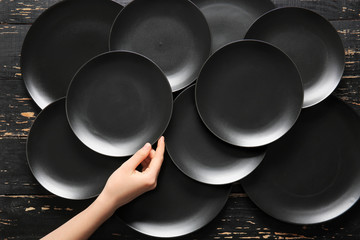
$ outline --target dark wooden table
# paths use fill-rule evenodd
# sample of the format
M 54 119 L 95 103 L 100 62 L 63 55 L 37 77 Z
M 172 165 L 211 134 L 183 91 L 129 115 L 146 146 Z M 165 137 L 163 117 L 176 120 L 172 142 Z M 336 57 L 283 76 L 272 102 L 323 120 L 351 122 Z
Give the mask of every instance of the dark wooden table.
M 0 239 L 38 239 L 66 221 L 89 205 L 92 200 L 82 201 L 74 201 L 62 199 L 51 194 L 41 187 L 32 175 L 27 164 L 25 150 L 27 136 L 31 125 L 40 110 L 31 99 L 24 86 L 20 66 L 20 51 L 24 37 L 31 25 L 38 16 L 51 5 L 55 4 L 59 0 L 0 0 Z M 360 202 L 343 215 L 334 220 L 322 224 L 307 226 L 293 225 L 280 222 L 265 214 L 252 203 L 242 189 L 240 183 L 235 183 L 230 197 L 224 209 L 215 220 L 201 230 L 179 239 L 209 240 L 215 239 L 360 239 Z M 342 79 L 334 94 L 349 104 L 360 114 L 360 0 L 274 0 L 277 7 L 286 6 L 296 6 L 303 7 L 313 10 L 327 18 L 337 30 L 344 43 L 346 58 L 346 68 Z M 90 239 L 150 239 L 129 228 L 115 217 L 111 217 Z M 129 0 L 117 1 L 122 4 L 126 4 Z

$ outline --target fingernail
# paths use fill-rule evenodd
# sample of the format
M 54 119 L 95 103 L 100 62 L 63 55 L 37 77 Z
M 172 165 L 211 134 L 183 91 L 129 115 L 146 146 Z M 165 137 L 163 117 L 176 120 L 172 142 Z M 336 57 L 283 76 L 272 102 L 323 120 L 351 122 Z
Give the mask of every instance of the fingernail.
M 146 150 L 149 149 L 151 145 L 149 144 L 151 143 L 146 143 L 143 148 L 144 149 Z
M 162 135 L 161 139 L 164 143 L 165 141 L 165 137 L 163 136 Z

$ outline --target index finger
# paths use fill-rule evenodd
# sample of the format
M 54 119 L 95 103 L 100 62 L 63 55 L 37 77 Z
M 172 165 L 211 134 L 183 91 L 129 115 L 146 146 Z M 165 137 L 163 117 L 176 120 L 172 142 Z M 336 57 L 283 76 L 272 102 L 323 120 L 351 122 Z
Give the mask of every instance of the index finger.
M 165 149 L 165 143 L 163 135 L 158 141 L 158 143 L 155 154 L 149 165 L 149 166 L 152 170 L 153 171 L 157 174 L 159 173 L 161 166 L 163 162 Z

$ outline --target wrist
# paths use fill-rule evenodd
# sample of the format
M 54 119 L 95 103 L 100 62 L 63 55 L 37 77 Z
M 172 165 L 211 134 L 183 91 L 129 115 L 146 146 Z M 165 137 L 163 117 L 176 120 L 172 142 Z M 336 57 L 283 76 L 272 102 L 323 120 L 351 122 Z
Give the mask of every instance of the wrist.
M 119 206 L 117 206 L 116 201 L 112 198 L 106 195 L 106 193 L 102 192 L 97 198 L 94 202 L 94 206 L 95 205 L 103 210 L 104 213 L 109 215 L 109 216 L 113 215 L 113 214 Z

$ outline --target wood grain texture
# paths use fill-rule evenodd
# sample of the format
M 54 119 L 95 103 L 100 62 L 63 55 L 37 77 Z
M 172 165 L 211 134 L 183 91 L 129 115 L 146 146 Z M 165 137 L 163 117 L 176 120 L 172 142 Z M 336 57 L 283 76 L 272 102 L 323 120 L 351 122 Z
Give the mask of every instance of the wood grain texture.
M 25 150 L 27 136 L 32 123 L 40 110 L 32 100 L 26 90 L 22 79 L 20 65 L 20 53 L 23 40 L 30 26 L 41 13 L 60 0 L 0 0 L 0 239 L 37 239 L 54 229 L 88 206 L 92 200 L 82 201 L 73 201 L 62 199 L 53 195 L 40 186 L 31 173 L 27 164 Z M 239 181 L 234 186 L 230 197 L 224 209 L 214 221 L 196 233 L 178 239 L 182 240 L 239 239 L 360 239 L 360 203 L 356 204 L 351 210 L 338 218 L 323 224 L 304 226 L 288 224 L 276 220 L 259 210 L 249 199 L 242 189 Z M 277 7 L 292 6 L 304 7 L 315 11 L 330 20 L 340 35 L 344 43 L 346 58 L 346 68 L 342 79 L 334 94 L 349 104 L 360 114 L 360 0 L 273 0 Z M 95 233 L 91 239 L 119 239 L 123 240 L 144 239 L 153 239 L 144 236 L 129 228 L 116 217 L 112 217 Z M 115 0 L 121 4 L 126 5 L 131 0 Z
M 307 8 L 314 11 L 331 20 L 346 19 L 360 19 L 359 13 L 360 13 L 360 0 L 336 0 L 338 1 L 320 0 L 272 0 L 277 7 L 281 7 L 294 6 Z M 15 0 L 2 0 L 0 3 L 0 23 L 16 23 L 14 24 L 24 23 L 28 24 L 33 23 L 38 16 L 49 7 L 60 1 L 61 0 L 47 0 L 43 1 L 25 0 L 13 1 Z M 118 4 L 125 5 L 132 0 L 115 0 Z
M 306 226 L 287 224 L 273 219 L 258 209 L 248 198 L 245 194 L 239 194 L 233 193 L 230 197 L 223 211 L 209 224 L 195 233 L 177 239 L 182 240 L 237 239 L 286 239 L 290 240 L 297 239 L 357 239 L 360 237 L 359 232 L 359 214 L 360 206 L 356 205 L 352 210 L 335 220 L 324 224 Z M 0 236 L 4 239 L 37 239 L 54 229 L 88 206 L 92 200 L 80 201 L 74 201 L 62 199 L 52 195 L 0 195 Z M 116 217 L 114 216 L 101 226 L 91 239 L 119 239 L 123 240 L 146 239 L 154 239 L 140 234 L 129 228 Z
M 30 97 L 28 93 L 22 80 L 5 80 L 0 82 L 0 139 L 7 138 L 26 138 L 29 132 L 31 126 L 35 118 L 40 110 L 33 101 Z
M 34 22 L 38 16 L 48 8 L 62 0 L 45 0 L 41 1 L 27 0 L 0 0 L 0 24 L 8 23 L 19 24 L 30 24 Z M 122 5 L 128 4 L 129 0 L 113 0 Z
M 339 0 L 335 1 L 323 0 L 273 0 L 276 7 L 289 7 L 289 6 L 306 8 L 314 11 L 321 15 L 329 20 L 337 20 L 342 19 L 347 20 L 356 19 L 360 19 L 360 0 Z

